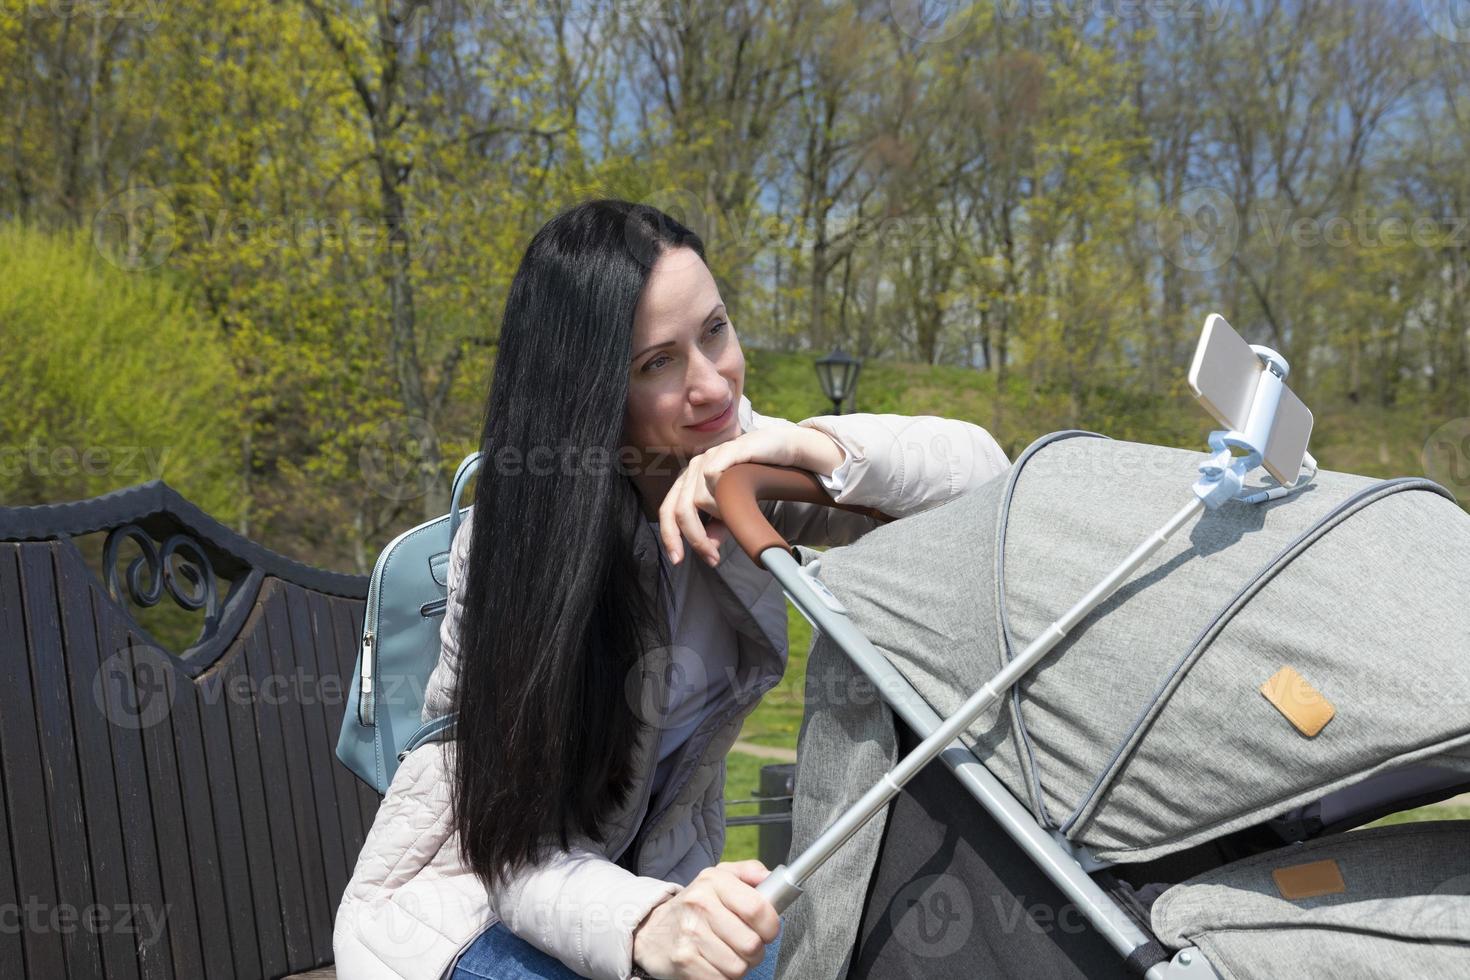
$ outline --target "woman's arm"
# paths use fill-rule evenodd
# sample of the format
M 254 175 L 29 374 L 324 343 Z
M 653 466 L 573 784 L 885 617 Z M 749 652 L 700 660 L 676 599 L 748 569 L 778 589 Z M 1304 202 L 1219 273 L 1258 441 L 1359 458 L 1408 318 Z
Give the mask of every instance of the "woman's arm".
M 896 519 L 937 506 L 984 483 L 1007 470 L 1011 464 L 996 441 L 986 429 L 965 421 L 934 416 L 858 413 L 836 416 L 817 416 L 796 422 L 757 414 L 742 397 L 742 422 L 747 431 L 772 426 L 794 426 L 820 433 L 833 444 L 836 454 L 814 451 L 803 467 L 816 473 L 836 502 L 872 508 Z M 851 542 L 878 524 L 872 517 L 815 504 L 781 501 L 763 507 L 776 530 L 792 545 L 839 545 Z
M 431 742 L 416 748 L 398 768 L 368 832 L 342 900 L 334 930 L 334 951 L 341 975 L 379 978 L 438 975 L 460 949 L 497 918 L 512 932 L 580 974 L 598 980 L 628 980 L 633 974 L 633 931 L 651 910 L 679 892 L 679 885 L 652 877 L 635 875 L 595 851 L 591 842 L 577 837 L 568 850 L 556 850 L 535 866 L 523 868 L 494 890 L 488 890 L 466 865 L 453 827 L 448 788 L 451 743 Z
M 654 908 L 681 891 L 680 885 L 651 877 L 636 875 L 586 847 L 577 846 L 557 853 L 538 866 L 522 871 L 502 888 L 489 894 L 492 908 L 511 932 L 552 956 L 582 976 L 600 980 L 628 980 L 633 974 L 633 932 Z

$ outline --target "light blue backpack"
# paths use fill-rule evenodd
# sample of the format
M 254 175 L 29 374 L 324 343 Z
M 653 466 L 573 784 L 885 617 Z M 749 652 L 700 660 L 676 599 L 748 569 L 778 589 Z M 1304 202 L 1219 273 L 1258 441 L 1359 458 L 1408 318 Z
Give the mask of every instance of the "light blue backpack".
M 463 517 L 459 500 L 469 479 L 479 467 L 482 452 L 469 454 L 458 467 L 452 487 L 449 513 L 400 533 L 380 552 L 371 575 L 364 619 L 364 631 L 354 672 L 347 685 L 347 700 L 335 755 L 357 776 L 381 794 L 385 793 L 400 763 L 414 747 L 450 736 L 455 718 L 451 713 L 427 721 L 421 721 L 427 682 L 440 654 L 440 630 L 447 600 L 447 581 L 451 544 Z

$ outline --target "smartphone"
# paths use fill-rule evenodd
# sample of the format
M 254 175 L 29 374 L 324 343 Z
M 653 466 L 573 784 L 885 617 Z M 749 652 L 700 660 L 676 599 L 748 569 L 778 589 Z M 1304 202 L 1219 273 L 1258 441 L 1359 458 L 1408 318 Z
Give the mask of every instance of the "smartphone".
M 1210 314 L 1206 321 L 1188 373 L 1188 382 L 1193 393 L 1209 413 L 1225 428 L 1242 431 L 1246 428 L 1258 385 L 1266 369 L 1260 358 L 1220 314 Z M 1284 385 L 1272 428 L 1268 437 L 1262 465 L 1281 484 L 1290 484 L 1297 479 L 1307 448 L 1313 422 L 1312 413 L 1289 388 Z

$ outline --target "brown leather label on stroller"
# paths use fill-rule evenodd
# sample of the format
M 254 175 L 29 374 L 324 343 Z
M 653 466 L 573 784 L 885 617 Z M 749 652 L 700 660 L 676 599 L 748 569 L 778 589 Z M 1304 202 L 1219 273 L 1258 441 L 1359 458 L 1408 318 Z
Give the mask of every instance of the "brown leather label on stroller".
M 1272 876 L 1281 895 L 1284 899 L 1295 900 L 1346 892 L 1346 886 L 1337 862 L 1330 859 L 1273 869 Z
M 1335 709 L 1331 702 L 1305 680 L 1299 672 L 1289 666 L 1284 666 L 1261 686 L 1261 692 L 1299 732 L 1308 737 L 1315 737 L 1335 715 Z

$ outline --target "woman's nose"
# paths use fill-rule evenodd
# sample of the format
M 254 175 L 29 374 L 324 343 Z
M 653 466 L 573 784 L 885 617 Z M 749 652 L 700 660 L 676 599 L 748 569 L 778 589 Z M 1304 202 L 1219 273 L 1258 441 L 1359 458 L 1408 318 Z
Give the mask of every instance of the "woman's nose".
M 719 370 L 718 363 L 702 354 L 698 354 L 693 360 L 690 381 L 689 397 L 691 402 L 697 404 L 720 403 L 728 397 L 730 386 Z

